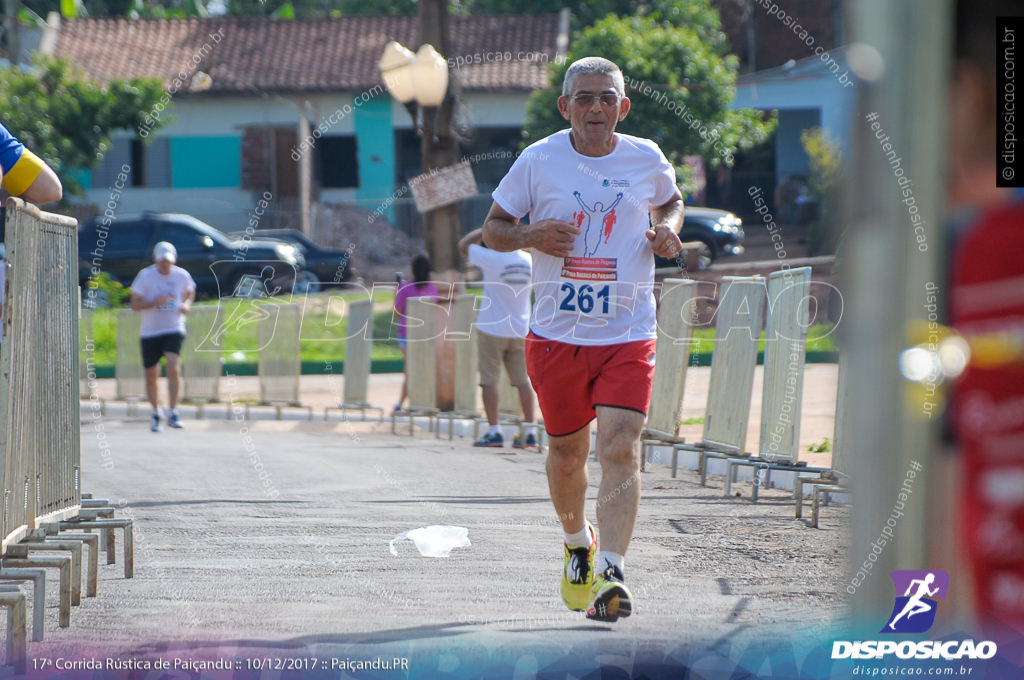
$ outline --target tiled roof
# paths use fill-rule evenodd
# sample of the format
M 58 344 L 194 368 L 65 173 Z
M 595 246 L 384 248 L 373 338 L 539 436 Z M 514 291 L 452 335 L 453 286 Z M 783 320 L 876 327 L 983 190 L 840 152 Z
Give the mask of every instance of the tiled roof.
M 394 39 L 414 50 L 419 46 L 417 17 L 355 17 L 336 19 L 306 20 L 282 20 L 247 18 L 132 20 L 116 18 L 95 18 L 66 21 L 62 25 L 55 55 L 70 59 L 90 77 L 103 82 L 116 78 L 157 77 L 169 84 L 181 70 L 189 80 L 196 71 L 204 71 L 212 77 L 210 92 L 237 93 L 362 90 L 382 82 L 376 65 L 388 40 Z M 452 17 L 449 21 L 453 58 L 480 55 L 480 62 L 457 69 L 463 90 L 490 91 L 529 90 L 547 86 L 545 62 L 554 61 L 559 23 L 557 14 L 534 16 L 490 16 Z

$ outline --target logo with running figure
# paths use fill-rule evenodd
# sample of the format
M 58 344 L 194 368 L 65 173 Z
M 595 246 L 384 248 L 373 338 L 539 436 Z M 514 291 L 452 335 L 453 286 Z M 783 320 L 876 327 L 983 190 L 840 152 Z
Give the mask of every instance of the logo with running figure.
M 623 192 L 618 192 L 614 201 L 608 207 L 601 201 L 594 202 L 593 207 L 587 204 L 579 191 L 573 191 L 574 196 L 581 207 L 581 211 L 574 212 L 573 220 L 584 236 L 585 258 L 594 256 L 602 242 L 607 244 L 617 219 L 615 209 L 623 197 Z
M 894 607 L 887 623 L 881 632 L 893 634 L 898 633 L 921 633 L 927 631 L 933 625 L 938 604 L 936 598 L 945 599 L 950 578 L 946 572 L 939 570 L 898 570 L 891 572 L 896 594 Z

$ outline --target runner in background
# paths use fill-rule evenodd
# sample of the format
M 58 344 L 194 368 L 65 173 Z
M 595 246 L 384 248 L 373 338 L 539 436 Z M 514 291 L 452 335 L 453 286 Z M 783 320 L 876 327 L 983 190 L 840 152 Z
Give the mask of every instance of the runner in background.
M 176 409 L 181 381 L 180 370 L 180 355 L 186 332 L 185 317 L 189 312 L 195 296 L 196 284 L 189 273 L 175 264 L 177 255 L 175 247 L 170 242 L 158 242 L 154 248 L 153 255 L 154 263 L 139 272 L 131 286 L 130 308 L 142 312 L 141 337 L 142 358 L 145 371 L 147 397 L 152 407 L 151 431 L 158 432 L 162 430 L 157 383 L 160 369 L 159 362 L 162 357 L 166 359 L 169 400 L 168 426 L 179 430 L 183 427 Z
M 482 229 L 476 229 L 461 239 L 457 247 L 470 264 L 480 268 L 483 275 L 483 293 L 475 326 L 477 337 L 479 376 L 483 402 L 490 429 L 483 438 L 473 444 L 479 447 L 501 447 L 504 443 L 499 424 L 499 399 L 498 386 L 502 364 L 504 364 L 512 386 L 518 389 L 521 407 L 525 422 L 534 423 L 534 396 L 526 369 L 524 339 L 529 329 L 532 258 L 527 251 L 499 252 L 488 248 L 482 241 Z M 535 426 L 528 426 L 521 441 L 516 437 L 513 443 L 513 448 L 534 448 L 538 446 Z

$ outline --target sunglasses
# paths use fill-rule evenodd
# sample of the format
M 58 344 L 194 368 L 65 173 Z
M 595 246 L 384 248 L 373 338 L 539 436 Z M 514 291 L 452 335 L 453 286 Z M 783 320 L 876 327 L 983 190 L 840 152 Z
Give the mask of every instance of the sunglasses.
M 575 104 L 585 107 L 593 107 L 595 101 L 599 100 L 602 106 L 610 108 L 617 105 L 620 99 L 618 93 L 603 93 L 599 94 L 587 93 L 579 93 L 570 97 Z

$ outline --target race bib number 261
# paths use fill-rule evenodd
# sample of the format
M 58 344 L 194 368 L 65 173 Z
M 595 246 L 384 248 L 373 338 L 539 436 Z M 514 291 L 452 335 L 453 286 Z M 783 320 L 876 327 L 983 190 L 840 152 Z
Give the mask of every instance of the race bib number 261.
M 561 279 L 558 297 L 559 303 L 558 308 L 559 312 L 577 313 L 587 316 L 607 317 L 612 315 L 615 283 L 600 283 L 596 285 L 584 282 Z
M 597 258 L 571 257 L 566 259 L 559 281 L 558 300 L 558 313 L 597 317 L 612 317 L 615 309 L 616 283 L 615 258 Z

